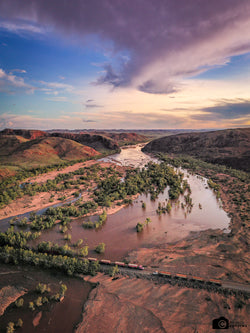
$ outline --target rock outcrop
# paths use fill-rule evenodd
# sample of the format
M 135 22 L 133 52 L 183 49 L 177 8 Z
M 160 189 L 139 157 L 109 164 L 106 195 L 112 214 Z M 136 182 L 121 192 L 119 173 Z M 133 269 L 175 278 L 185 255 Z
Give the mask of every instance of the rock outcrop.
M 168 136 L 154 140 L 147 144 L 142 150 L 146 152 L 161 152 L 169 154 L 186 155 L 190 155 L 194 157 L 202 159 L 205 161 L 213 163 L 223 164 L 236 169 L 241 169 L 246 171 L 250 171 L 250 128 L 243 128 L 241 129 L 232 129 L 199 133 L 188 133 Z

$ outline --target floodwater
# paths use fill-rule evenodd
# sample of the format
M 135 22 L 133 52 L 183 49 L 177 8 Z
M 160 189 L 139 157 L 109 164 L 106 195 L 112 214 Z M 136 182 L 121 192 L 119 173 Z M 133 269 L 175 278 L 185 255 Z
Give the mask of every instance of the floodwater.
M 12 305 L 8 308 L 0 319 L 0 332 L 6 332 L 4 329 L 9 321 L 17 322 L 18 318 L 22 318 L 23 322 L 23 327 L 18 329 L 19 333 L 48 332 L 62 332 L 69 333 L 73 332 L 73 328 L 82 320 L 82 311 L 84 304 L 87 300 L 90 292 L 95 286 L 78 278 L 70 278 L 55 271 L 44 271 L 29 266 L 24 266 L 20 267 L 0 264 L 0 271 L 1 276 L 0 285 L 0 289 L 7 285 L 25 288 L 28 292 L 23 296 L 24 304 L 23 308 L 18 308 Z M 39 308 L 37 306 L 35 311 L 31 311 L 28 307 L 30 301 L 35 301 L 39 295 L 34 291 L 39 282 L 47 284 L 51 290 L 51 295 L 55 294 L 59 289 L 61 282 L 67 286 L 65 297 L 62 302 L 52 302 Z M 33 321 L 40 314 L 41 318 L 37 323 L 38 326 L 34 327 Z
M 137 167 L 141 168 L 151 161 L 159 164 L 159 160 L 148 155 L 142 152 L 141 149 L 144 145 L 145 144 L 139 144 L 135 146 L 129 146 L 122 148 L 120 153 L 100 159 L 100 161 L 105 162 L 112 162 L 122 166 L 131 166 L 137 168 Z
M 179 201 L 173 201 L 171 213 L 159 216 L 156 212 L 159 202 L 163 203 L 168 197 L 168 188 L 154 201 L 150 201 L 150 195 L 142 194 L 132 204 L 125 207 L 116 213 L 109 215 L 104 225 L 98 229 L 83 229 L 82 222 L 87 220 L 82 218 L 72 221 L 70 232 L 72 236 L 71 242 L 75 242 L 81 238 L 89 247 L 89 254 L 100 258 L 104 257 L 113 260 L 121 259 L 131 250 L 141 247 L 148 247 L 157 244 L 167 243 L 179 240 L 187 236 L 192 231 L 199 231 L 209 229 L 227 229 L 229 224 L 230 220 L 226 213 L 221 207 L 221 203 L 217 200 L 215 195 L 212 190 L 207 187 L 207 179 L 194 175 L 189 174 L 184 170 L 182 170 L 191 187 L 192 192 L 191 195 L 194 205 L 190 214 L 181 208 L 181 203 L 184 202 L 184 196 L 180 196 Z M 138 145 L 122 149 L 120 154 L 113 155 L 101 160 L 110 161 L 123 165 L 129 165 L 138 167 L 142 167 L 150 161 L 158 161 L 141 152 L 141 147 Z M 43 241 L 51 241 L 61 244 L 67 244 L 63 239 L 63 234 L 59 232 L 59 225 L 52 230 L 45 231 L 33 244 Z M 146 218 L 150 218 L 152 222 L 147 225 L 142 232 L 137 233 L 135 227 L 138 222 L 144 222 Z M 101 242 L 105 242 L 106 246 L 105 254 L 101 255 L 97 255 L 94 251 L 95 246 Z M 142 202 L 146 203 L 146 208 L 142 209 Z

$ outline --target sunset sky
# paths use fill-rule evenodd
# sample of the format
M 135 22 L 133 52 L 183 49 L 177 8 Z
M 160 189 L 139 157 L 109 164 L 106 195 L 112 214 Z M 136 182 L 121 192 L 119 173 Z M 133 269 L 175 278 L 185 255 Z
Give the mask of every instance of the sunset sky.
M 63 0 L 0 0 L 0 128 L 73 129 L 123 129 L 224 128 L 240 127 L 250 125 L 250 0 L 244 0 Z

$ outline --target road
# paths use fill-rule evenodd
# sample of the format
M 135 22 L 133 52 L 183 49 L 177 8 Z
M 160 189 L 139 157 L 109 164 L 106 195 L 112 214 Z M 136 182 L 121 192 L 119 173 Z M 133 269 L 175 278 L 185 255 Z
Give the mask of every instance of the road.
M 221 285 L 212 284 L 206 281 L 201 282 L 197 281 L 193 281 L 191 278 L 183 279 L 178 278 L 174 276 L 170 277 L 165 277 L 158 275 L 153 275 L 153 269 L 147 269 L 141 270 L 124 267 L 119 267 L 119 274 L 133 278 L 138 278 L 150 280 L 154 282 L 154 283 L 176 285 L 180 287 L 185 287 L 197 289 L 204 289 L 210 292 L 215 292 L 226 295 L 235 294 L 233 295 L 238 295 L 242 294 L 249 298 L 250 294 L 250 285 L 227 281 L 228 282 L 221 281 Z M 101 271 L 105 273 L 109 273 L 110 269 L 114 266 L 105 265 L 101 265 Z

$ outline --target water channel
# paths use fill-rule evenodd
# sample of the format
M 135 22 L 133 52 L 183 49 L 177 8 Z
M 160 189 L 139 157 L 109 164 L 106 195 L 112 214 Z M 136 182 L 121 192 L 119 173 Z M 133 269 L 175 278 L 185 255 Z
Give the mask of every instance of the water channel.
M 114 260 L 120 260 L 124 258 L 129 251 L 142 247 L 149 247 L 158 244 L 167 243 L 179 240 L 187 236 L 192 231 L 199 231 L 209 229 L 227 229 L 230 221 L 228 217 L 212 190 L 207 187 L 207 179 L 194 175 L 188 174 L 186 170 L 182 170 L 191 187 L 194 206 L 190 214 L 186 214 L 181 207 L 181 203 L 184 202 L 184 196 L 179 197 L 179 201 L 173 202 L 172 209 L 170 214 L 157 215 L 156 210 L 158 206 L 158 202 L 164 202 L 168 197 L 168 188 L 154 201 L 150 201 L 150 195 L 142 194 L 132 204 L 120 209 L 119 211 L 109 216 L 101 228 L 97 230 L 93 229 L 84 229 L 82 226 L 83 218 L 72 221 L 71 226 L 72 242 L 76 242 L 80 238 L 84 240 L 84 244 L 88 244 L 89 248 L 89 256 L 92 256 Z M 87 297 L 92 287 L 90 284 L 83 285 L 81 281 L 74 280 L 69 282 L 65 280 L 69 288 L 68 293 L 71 297 L 66 297 L 65 302 L 60 303 L 54 308 L 44 312 L 42 319 L 36 331 L 41 332 L 46 330 L 48 326 L 58 329 L 58 325 L 66 332 L 71 332 L 73 324 L 79 322 L 81 315 L 81 308 Z M 141 168 L 150 161 L 159 162 L 158 160 L 152 158 L 141 151 L 141 146 L 137 145 L 122 149 L 120 154 L 116 154 L 100 160 L 102 161 L 111 162 L 121 165 L 128 165 Z M 63 239 L 63 234 L 59 232 L 59 225 L 56 225 L 53 229 L 44 231 L 38 239 L 32 242 L 32 246 L 42 241 L 51 241 L 62 245 L 66 243 Z M 24 311 L 23 316 L 25 320 L 25 332 L 33 332 L 34 328 L 31 321 L 28 320 L 29 312 Z M 152 221 L 144 229 L 141 233 L 137 233 L 135 227 L 138 222 L 144 222 L 148 216 Z M 100 242 L 104 242 L 106 246 L 105 254 L 101 255 L 97 255 L 94 251 L 95 246 Z M 2 231 L 8 227 L 8 219 L 0 221 L 0 227 Z M 60 318 L 67 312 L 67 325 Z M 43 282 L 47 280 L 41 275 L 45 272 L 41 272 L 39 279 Z M 142 202 L 146 203 L 146 208 L 142 209 Z M 44 213 L 44 208 L 43 210 L 36 213 Z M 11 320 L 13 315 L 9 313 Z M 61 325 L 57 323 L 61 321 Z M 21 271 L 23 277 L 23 271 Z
M 185 175 L 184 179 L 187 179 L 192 191 L 191 195 L 194 205 L 190 214 L 181 208 L 181 203 L 184 202 L 184 196 L 180 196 L 179 201 L 172 202 L 172 209 L 170 214 L 162 214 L 160 217 L 156 212 L 159 202 L 165 202 L 168 197 L 168 188 L 154 201 L 150 201 L 150 195 L 144 194 L 140 195 L 132 204 L 122 208 L 116 213 L 109 215 L 104 225 L 98 229 L 85 229 L 81 226 L 85 218 L 80 218 L 71 222 L 71 233 L 72 237 L 71 242 L 75 242 L 81 238 L 89 247 L 89 254 L 97 256 L 94 250 L 95 246 L 101 242 L 106 243 L 106 250 L 104 255 L 98 256 L 113 259 L 121 259 L 131 250 L 141 247 L 146 247 L 169 242 L 177 241 L 187 236 L 192 231 L 199 231 L 209 229 L 227 229 L 229 224 L 230 220 L 226 213 L 221 207 L 221 203 L 217 200 L 215 195 L 212 190 L 208 188 L 206 179 L 196 175 L 191 175 L 186 170 L 181 170 Z M 101 161 L 111 162 L 127 166 L 142 167 L 150 161 L 160 162 L 141 151 L 141 145 L 123 148 L 120 153 L 101 159 Z M 58 225 L 51 230 L 43 231 L 41 237 L 34 242 L 34 246 L 37 242 L 46 241 L 51 241 L 60 244 L 64 244 L 63 235 L 59 231 Z M 151 219 L 151 223 L 147 225 L 141 233 L 137 233 L 135 227 L 138 222 L 144 222 L 147 217 Z M 146 208 L 142 209 L 142 202 L 146 203 Z

